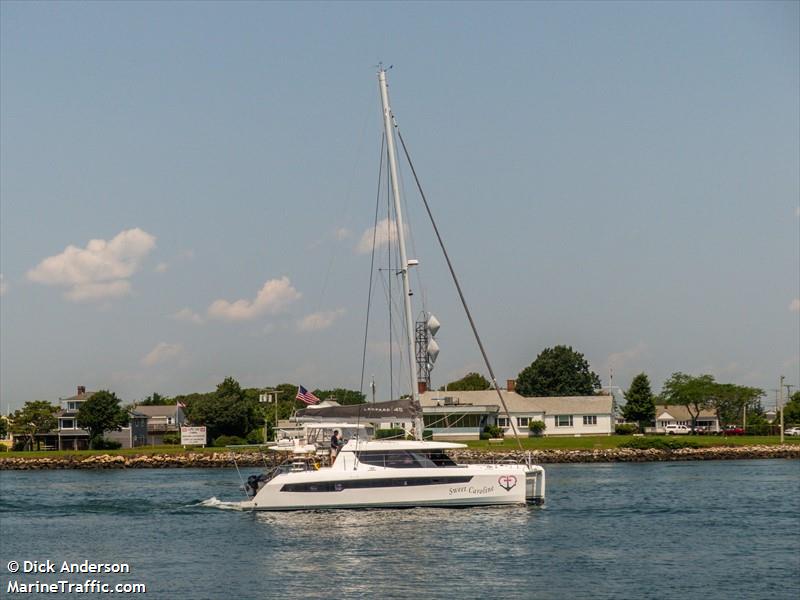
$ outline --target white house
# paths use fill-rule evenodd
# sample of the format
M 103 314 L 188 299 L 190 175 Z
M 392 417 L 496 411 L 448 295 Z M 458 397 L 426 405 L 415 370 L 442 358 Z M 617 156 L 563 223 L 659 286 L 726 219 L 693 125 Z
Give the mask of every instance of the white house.
M 480 391 L 460 391 L 454 392 L 426 391 L 419 397 L 426 429 L 431 430 L 435 439 L 477 439 L 485 426 L 496 425 L 504 429 L 506 435 L 513 435 L 513 426 L 522 437 L 530 434 L 529 423 L 537 419 L 545 423 L 544 435 L 609 435 L 614 432 L 613 399 L 610 395 L 558 397 L 524 397 L 513 391 L 502 391 L 510 416 L 505 414 L 495 389 Z
M 686 406 L 678 405 L 656 405 L 656 421 L 655 432 L 663 432 L 668 424 L 680 424 L 692 427 L 692 417 Z M 697 418 L 697 426 L 703 427 L 707 428 L 709 432 L 719 432 L 720 430 L 718 417 L 714 411 L 707 409 L 702 409 Z

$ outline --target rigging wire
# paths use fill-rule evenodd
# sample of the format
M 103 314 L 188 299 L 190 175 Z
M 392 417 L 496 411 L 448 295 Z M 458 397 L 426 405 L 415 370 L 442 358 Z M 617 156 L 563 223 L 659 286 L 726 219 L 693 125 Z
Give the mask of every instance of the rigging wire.
M 392 307 L 394 312 L 402 312 L 396 297 L 389 296 L 388 286 L 387 282 L 394 274 L 387 269 L 377 269 L 381 276 L 381 282 L 383 287 L 384 295 L 388 305 Z M 403 368 L 403 361 L 398 361 L 397 378 L 397 387 L 402 388 L 401 382 L 405 376 Z M 389 325 L 394 338 L 400 339 L 401 335 L 397 331 L 397 326 L 396 319 L 389 319 Z M 392 352 L 394 342 L 391 340 L 392 348 Z
M 372 295 L 376 241 L 378 216 L 379 210 L 381 188 L 383 169 L 383 159 L 385 140 L 385 133 L 381 138 L 381 146 L 379 154 L 379 167 L 375 214 L 374 220 L 370 272 L 368 294 L 365 327 L 360 384 L 359 392 L 363 395 L 363 388 L 365 372 L 366 355 Z
M 505 413 L 511 423 L 511 417 L 507 405 L 498 385 L 495 375 L 478 332 L 453 266 L 434 218 L 420 181 L 399 128 L 395 122 L 395 128 L 421 197 L 445 259 L 462 304 L 486 366 Z M 512 427 L 520 451 L 524 452 L 523 448 L 515 427 Z

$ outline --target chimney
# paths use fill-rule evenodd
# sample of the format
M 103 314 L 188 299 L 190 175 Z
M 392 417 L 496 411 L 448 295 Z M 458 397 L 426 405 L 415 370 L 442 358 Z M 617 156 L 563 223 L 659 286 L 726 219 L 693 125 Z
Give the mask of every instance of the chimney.
M 85 395 L 86 391 L 86 390 L 85 386 L 77 386 L 77 394 L 78 396 Z
M 515 391 L 516 381 L 515 379 L 508 379 L 507 382 L 507 386 L 506 390 L 509 392 L 513 392 Z
M 424 381 L 418 381 L 418 393 L 421 394 L 425 393 L 427 390 L 427 383 Z

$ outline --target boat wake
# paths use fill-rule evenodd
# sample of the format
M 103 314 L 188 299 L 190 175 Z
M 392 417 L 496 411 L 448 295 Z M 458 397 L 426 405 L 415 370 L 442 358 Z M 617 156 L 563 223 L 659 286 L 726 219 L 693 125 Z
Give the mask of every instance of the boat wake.
M 244 510 L 243 502 L 234 502 L 222 501 L 215 497 L 211 497 L 196 504 L 195 506 L 220 509 L 223 510 Z

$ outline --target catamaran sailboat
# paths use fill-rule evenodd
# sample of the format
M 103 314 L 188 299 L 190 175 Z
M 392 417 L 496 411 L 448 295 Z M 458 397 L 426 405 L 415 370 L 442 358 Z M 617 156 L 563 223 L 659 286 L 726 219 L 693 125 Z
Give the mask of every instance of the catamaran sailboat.
M 523 464 L 458 464 L 448 456 L 447 451 L 467 447 L 463 444 L 422 440 L 423 425 L 419 408 L 417 366 L 411 358 L 409 371 L 411 388 L 410 403 L 416 409 L 415 440 L 373 440 L 351 439 L 341 448 L 330 466 L 321 466 L 316 453 L 301 447 L 292 450 L 290 458 L 267 473 L 251 476 L 245 486 L 249 499 L 240 503 L 241 508 L 259 510 L 279 510 L 398 507 L 455 507 L 543 503 L 545 495 L 545 473 L 542 467 L 530 464 L 530 458 Z M 394 136 L 396 125 L 389 104 L 386 70 L 380 67 L 378 76 L 399 250 L 400 267 L 397 271 L 402 280 L 409 358 L 414 356 L 414 323 L 412 315 L 409 267 L 418 263 L 407 259 Z M 504 408 L 505 403 L 446 252 L 429 209 L 432 222 L 485 362 Z

